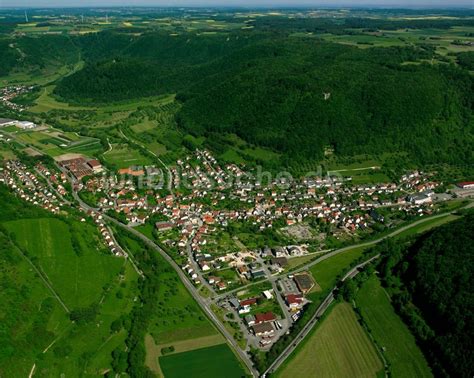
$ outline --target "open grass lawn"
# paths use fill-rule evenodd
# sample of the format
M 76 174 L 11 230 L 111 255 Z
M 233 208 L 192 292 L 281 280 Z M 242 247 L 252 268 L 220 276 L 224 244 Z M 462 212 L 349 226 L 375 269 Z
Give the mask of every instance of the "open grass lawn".
M 336 283 L 338 276 L 343 274 L 348 268 L 352 262 L 359 258 L 367 247 L 355 247 L 351 249 L 329 258 L 311 267 L 310 270 L 314 278 L 320 286 L 323 291 L 327 290 L 333 287 Z
M 385 183 L 390 181 L 389 177 L 383 173 L 382 172 L 370 171 L 361 171 L 356 173 L 352 172 L 347 175 L 352 177 L 352 183 L 356 185 L 360 184 L 381 183 Z M 343 173 L 344 177 L 347 174 Z M 363 172 L 365 173 L 360 173 Z
M 380 36 L 364 34 L 365 35 L 339 35 L 327 34 L 322 37 L 328 41 L 344 44 L 352 45 L 356 46 L 360 48 L 379 47 L 402 46 L 406 44 L 405 42 L 395 37 Z
M 383 369 L 383 365 L 372 342 L 358 322 L 355 313 L 348 303 L 338 303 L 320 325 L 297 350 L 293 357 L 278 371 L 277 376 L 281 378 L 304 377 L 374 377 Z
M 98 376 L 111 367 L 111 351 L 118 347 L 125 348 L 126 331 L 122 330 L 114 334 L 109 327 L 113 321 L 130 312 L 137 294 L 137 272 L 124 260 L 110 256 L 99 240 L 96 229 L 91 225 L 73 221 L 69 224 L 58 218 L 38 218 L 3 222 L 1 226 L 14 235 L 15 243 L 22 248 L 41 274 L 70 310 L 87 307 L 97 303 L 97 314 L 92 321 L 72 323 L 68 314 L 41 278 L 15 248 L 11 248 L 7 256 L 0 256 L 2 271 L 0 318 L 3 325 L 13 325 L 15 331 L 7 336 L 15 350 L 2 354 L 6 359 L 0 359 L 0 376 L 28 376 L 32 366 L 36 364 L 36 376 Z M 76 235 L 78 247 L 74 249 L 72 245 L 72 235 Z M 2 347 L 9 349 L 10 345 L 2 342 Z
M 295 268 L 301 265 L 308 263 L 312 260 L 317 258 L 319 256 L 316 254 L 311 254 L 305 256 L 295 257 L 288 259 L 288 268 L 286 269 L 290 270 Z
M 245 372 L 234 354 L 226 344 L 217 345 L 205 348 L 197 349 L 191 351 L 164 356 L 159 358 L 159 363 L 166 378 L 219 378 L 224 376 L 227 378 L 239 378 L 245 375 Z
M 15 157 L 15 155 L 13 151 L 9 148 L 7 144 L 0 142 L 0 159 L 8 160 L 10 159 L 14 159 Z
M 124 168 L 129 167 L 135 165 L 147 165 L 152 164 L 152 160 L 143 155 L 137 150 L 130 147 L 126 144 L 113 144 L 111 152 L 106 152 L 103 156 L 106 161 L 113 164 L 119 168 Z
M 172 347 L 174 348 L 174 352 L 168 352 L 171 354 L 181 353 L 225 343 L 225 340 L 221 334 L 217 334 L 213 335 L 170 343 L 157 345 L 151 335 L 145 335 L 145 346 L 147 351 L 146 356 L 146 364 L 152 371 L 163 377 L 163 373 L 159 364 L 159 357 L 163 356 L 162 349 Z
M 278 159 L 280 155 L 270 150 L 259 147 L 254 147 L 256 148 L 245 148 L 244 153 L 258 160 L 267 161 L 277 160 Z
M 0 377 L 27 377 L 31 368 L 36 360 L 36 356 L 44 350 L 69 324 L 66 312 L 54 298 L 48 288 L 44 285 L 31 266 L 21 255 L 17 248 L 8 246 L 4 234 L 0 231 L 1 252 L 0 257 L 0 323 L 2 327 L 0 338 Z
M 157 343 L 161 344 L 213 335 L 218 333 L 205 316 L 176 275 L 173 270 L 162 277 L 164 283 L 158 296 L 162 302 L 166 303 L 160 311 L 150 328 L 152 335 Z
M 135 133 L 139 133 L 150 130 L 154 129 L 157 126 L 155 122 L 148 119 L 146 119 L 142 121 L 143 122 L 131 126 L 131 128 Z
M 67 103 L 61 102 L 57 100 L 51 95 L 54 89 L 54 84 L 49 86 L 45 87 L 40 95 L 35 101 L 36 105 L 30 108 L 29 110 L 34 113 L 40 113 L 58 109 L 61 110 L 86 110 L 89 108 L 82 106 L 74 106 Z
M 43 89 L 43 91 L 39 97 L 35 101 L 36 105 L 30 108 L 29 110 L 34 113 L 38 113 L 47 112 L 51 110 L 67 110 L 71 111 L 84 110 L 93 110 L 102 112 L 117 111 L 129 111 L 134 110 L 140 106 L 153 105 L 158 105 L 169 102 L 174 100 L 174 94 L 151 97 L 131 100 L 118 103 L 103 105 L 105 106 L 79 106 L 60 101 L 54 97 L 53 92 L 56 85 L 49 85 Z
M 369 329 L 377 344 L 383 349 L 393 377 L 431 377 L 432 375 L 425 359 L 415 342 L 414 338 L 406 326 L 394 311 L 387 294 L 382 287 L 375 275 L 363 284 L 356 297 L 356 302 Z
M 245 161 L 238 153 L 236 150 L 230 148 L 218 157 L 226 163 L 234 163 L 238 164 L 246 162 Z
M 99 301 L 102 287 L 116 276 L 125 262 L 110 255 L 102 245 L 98 237 L 97 232 L 92 226 L 83 224 L 74 224 L 70 226 L 59 219 L 47 218 L 44 219 L 28 219 L 6 222 L 4 225 L 7 230 L 14 233 L 20 246 L 26 249 L 31 257 L 35 259 L 37 266 L 42 270 L 65 303 L 72 308 L 90 305 L 93 301 Z M 75 234 L 80 245 L 80 255 L 73 249 L 71 231 Z
M 110 288 L 104 292 L 100 302 L 99 313 L 94 321 L 84 324 L 74 324 L 61 333 L 60 337 L 45 355 L 43 360 L 37 362 L 38 372 L 42 372 L 42 376 L 78 376 L 82 374 L 86 376 L 99 376 L 110 367 L 112 359 L 111 354 L 113 350 L 119 347 L 125 350 L 125 340 L 127 335 L 124 329 L 115 333 L 110 330 L 110 326 L 113 321 L 130 312 L 137 294 L 137 274 L 130 264 L 127 263 L 123 278 L 119 276 L 113 278 L 108 284 Z M 71 351 L 67 358 L 58 356 L 56 349 L 62 349 L 70 347 Z M 118 291 L 122 293 L 120 299 L 117 295 Z M 98 293 L 102 288 L 97 288 Z
M 416 234 L 422 233 L 431 229 L 442 225 L 446 223 L 454 220 L 460 217 L 453 215 L 446 215 L 446 216 L 429 220 L 418 225 L 412 227 L 402 232 L 397 235 L 398 238 L 403 237 L 407 237 Z

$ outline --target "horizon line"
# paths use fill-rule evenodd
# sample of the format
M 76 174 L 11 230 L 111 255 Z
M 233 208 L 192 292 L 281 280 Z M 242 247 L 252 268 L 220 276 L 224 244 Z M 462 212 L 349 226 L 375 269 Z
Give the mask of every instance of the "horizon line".
M 442 10 L 457 9 L 474 10 L 474 6 L 470 7 L 462 4 L 438 5 L 440 6 L 433 5 L 429 6 L 417 5 L 403 5 L 398 6 L 394 5 L 342 5 L 344 4 L 336 5 L 276 5 L 274 6 L 266 5 L 190 5 L 176 6 L 178 5 L 94 5 L 88 6 L 76 5 L 53 5 L 37 6 L 9 5 L 5 6 L 0 4 L 0 9 L 29 9 L 33 10 L 42 9 L 82 9 L 127 8 L 168 9 L 244 9 L 248 10 L 257 9 L 265 9 L 272 10 L 277 9 L 296 10 L 307 9 L 305 10 L 316 9 L 364 9 L 407 10 Z

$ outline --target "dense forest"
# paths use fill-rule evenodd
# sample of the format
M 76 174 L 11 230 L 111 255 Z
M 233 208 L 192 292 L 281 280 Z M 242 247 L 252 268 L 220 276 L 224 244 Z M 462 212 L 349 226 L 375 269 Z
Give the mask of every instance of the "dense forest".
M 94 105 L 176 92 L 181 106 L 175 117 L 183 134 L 205 137 L 216 145 L 228 134 L 236 134 L 251 145 L 266 147 L 280 154 L 278 165 L 291 166 L 324 158 L 324 149 L 331 146 L 338 156 L 353 156 L 359 154 L 403 153 L 416 165 L 443 163 L 467 167 L 473 162 L 474 123 L 472 112 L 474 101 L 474 78 L 469 72 L 472 68 L 472 53 L 456 54 L 457 64 L 427 64 L 438 56 L 433 46 L 421 41 L 411 46 L 362 48 L 323 41 L 316 37 L 293 36 L 294 31 L 346 33 L 350 30 L 394 29 L 403 27 L 418 28 L 435 27 L 439 29 L 473 24 L 470 18 L 399 21 L 350 17 L 341 19 L 317 18 L 260 17 L 250 22 L 254 28 L 214 34 L 180 33 L 176 35 L 158 31 L 128 33 L 121 28 L 79 36 L 54 35 L 0 39 L 0 76 L 25 68 L 32 72 L 84 61 L 85 67 L 57 81 L 54 95 L 68 102 Z
M 387 17 L 378 18 L 358 17 L 351 17 L 335 19 L 329 18 L 299 18 L 277 17 L 267 16 L 258 18 L 250 23 L 258 29 L 269 30 L 316 32 L 327 33 L 340 34 L 353 32 L 358 33 L 353 29 L 376 30 L 396 30 L 405 28 L 416 29 L 434 28 L 439 29 L 447 29 L 454 26 L 461 26 L 472 25 L 472 21 L 469 17 L 468 10 L 451 13 L 451 15 L 457 17 L 452 19 L 432 18 L 423 18 L 417 19 L 409 18 L 391 19 Z M 410 10 L 411 15 L 414 11 Z
M 458 54 L 457 57 L 458 64 L 463 67 L 464 67 L 469 70 L 474 71 L 474 51 L 471 51 L 467 52 L 463 52 Z
M 432 59 L 434 53 L 432 47 L 426 45 L 364 49 L 321 41 L 313 38 L 293 38 L 277 33 L 257 32 L 251 33 L 239 32 L 222 35 L 183 35 L 171 37 L 157 32 L 131 37 L 114 31 L 85 37 L 78 43 L 87 61 L 85 68 L 65 78 L 58 84 L 55 93 L 68 101 L 97 103 L 170 93 L 178 93 L 177 99 L 184 104 L 177 116 L 180 129 L 194 136 L 233 133 L 252 144 L 267 147 L 283 154 L 281 162 L 289 164 L 310 159 L 321 159 L 325 146 L 332 146 L 338 155 L 405 151 L 416 163 L 470 164 L 473 160 L 471 145 L 474 140 L 472 114 L 474 80 L 467 70 L 447 65 L 406 65 L 402 63 Z
M 233 72 L 228 69 L 196 84 L 177 97 L 184 103 L 178 119 L 181 127 L 191 134 L 200 135 L 215 132 L 236 134 L 248 142 L 280 151 L 290 161 L 322 158 L 324 146 L 332 146 L 338 155 L 406 151 L 418 163 L 442 161 L 450 163 L 473 162 L 472 149 L 467 146 L 473 142 L 473 125 L 471 117 L 473 79 L 468 73 L 453 67 L 435 67 L 428 65 L 400 65 L 405 61 L 431 57 L 431 50 L 420 48 L 383 48 L 363 49 L 307 40 L 264 41 L 241 51 L 238 56 L 228 62 L 240 58 L 245 61 Z
M 394 306 L 411 329 L 427 358 L 436 376 L 465 377 L 472 377 L 474 373 L 474 356 L 472 346 L 474 335 L 474 301 L 473 297 L 474 287 L 474 212 L 439 228 L 420 236 L 409 248 L 393 243 L 386 248 L 379 268 L 383 282 L 391 294 Z
M 75 43 L 74 39 L 68 36 L 58 35 L 47 35 L 40 38 L 26 36 L 19 38 L 10 38 L 0 39 L 0 77 L 15 72 L 36 72 L 40 74 L 41 70 L 46 68 L 51 69 L 58 68 L 62 66 L 76 63 L 79 59 L 80 49 Z

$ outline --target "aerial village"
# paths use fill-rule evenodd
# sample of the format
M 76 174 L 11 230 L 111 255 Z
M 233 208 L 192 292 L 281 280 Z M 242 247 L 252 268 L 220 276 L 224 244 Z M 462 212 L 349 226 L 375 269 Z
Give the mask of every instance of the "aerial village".
M 354 185 L 348 177 L 312 177 L 297 181 L 270 178 L 265 182 L 236 164 L 220 165 L 208 150 L 197 150 L 170 169 L 131 166 L 111 173 L 97 160 L 74 154 L 58 156 L 53 167 L 47 167 L 39 163 L 32 169 L 17 161 L 7 161 L 0 171 L 0 182 L 10 187 L 21 198 L 56 214 L 80 197 L 84 222 L 88 215 L 97 226 L 104 244 L 114 255 L 127 258 L 127 253 L 117 243 L 103 216 L 111 216 L 152 237 L 176 262 L 194 285 L 204 288 L 210 301 L 223 310 L 252 347 L 267 349 L 297 321 L 309 301 L 308 294 L 318 289 L 317 279 L 293 263 L 297 258 L 323 255 L 331 250 L 375 234 L 378 225 L 395 228 L 406 220 L 439 212 L 439 205 L 452 198 L 474 196 L 474 182 L 460 183 L 449 192 L 435 193 L 438 184 L 430 174 L 417 171 L 408 172 L 392 183 Z M 267 232 L 284 236 L 285 244 L 271 243 L 250 248 L 239 240 L 239 227 L 249 227 L 255 235 Z
M 25 110 L 25 107 L 19 104 L 12 102 L 11 100 L 20 95 L 26 94 L 34 89 L 34 86 L 29 86 L 16 85 L 4 87 L 0 89 L 0 103 L 6 107 L 12 110 L 21 112 Z

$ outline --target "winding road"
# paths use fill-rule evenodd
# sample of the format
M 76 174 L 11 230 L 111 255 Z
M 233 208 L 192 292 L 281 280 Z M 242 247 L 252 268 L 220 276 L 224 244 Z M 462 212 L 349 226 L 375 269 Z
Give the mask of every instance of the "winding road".
M 142 240 L 147 245 L 157 251 L 174 269 L 183 283 L 194 299 L 200 306 L 208 317 L 213 322 L 216 327 L 223 335 L 231 346 L 248 368 L 253 377 L 258 377 L 259 373 L 254 367 L 252 362 L 248 355 L 243 351 L 239 347 L 232 336 L 211 309 L 210 304 L 201 297 L 197 290 L 174 260 L 158 245 L 141 233 L 133 228 L 103 213 L 102 212 L 103 219 L 120 227 L 128 231 Z M 76 191 L 73 191 L 73 196 L 79 204 L 82 209 L 86 210 L 99 211 L 99 209 L 91 207 L 81 200 Z
M 253 365 L 252 361 L 245 351 L 240 348 L 234 339 L 210 307 L 213 302 L 203 298 L 178 265 L 162 248 L 140 232 L 103 213 L 102 214 L 104 219 L 113 224 L 128 231 L 139 238 L 147 245 L 158 252 L 174 269 L 189 292 L 205 313 L 224 337 L 247 367 L 253 377 L 259 377 L 260 375 Z M 294 340 L 277 358 L 267 370 L 263 373 L 262 377 L 275 371 L 286 359 L 294 350 L 302 340 L 306 337 L 322 315 L 334 300 L 334 287 L 330 294 L 326 297 L 310 320 L 299 333 Z M 295 273 L 306 270 L 311 267 L 331 257 L 358 247 L 365 247 L 377 244 L 386 239 L 397 235 L 411 228 L 434 219 L 445 217 L 454 212 L 448 212 L 424 218 L 402 227 L 382 237 L 366 242 L 338 249 L 328 253 L 309 263 L 291 272 Z M 353 277 L 358 273 L 359 269 L 379 256 L 379 254 L 351 269 L 340 281 Z M 80 207 L 86 210 L 100 211 L 99 209 L 91 207 L 81 200 L 76 191 L 73 190 L 73 195 Z M 463 208 L 469 208 L 474 206 L 474 202 L 471 202 Z M 276 280 L 279 276 L 271 276 L 272 280 Z M 229 295 L 229 292 L 224 294 Z

